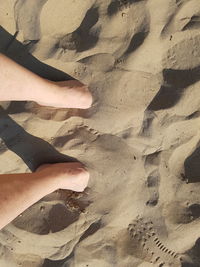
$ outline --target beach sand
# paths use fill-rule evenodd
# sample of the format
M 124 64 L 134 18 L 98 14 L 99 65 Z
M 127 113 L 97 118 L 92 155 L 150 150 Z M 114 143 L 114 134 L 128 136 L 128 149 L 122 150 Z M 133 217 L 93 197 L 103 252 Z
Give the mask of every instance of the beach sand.
M 45 197 L 22 214 L 0 232 L 0 267 L 152 267 L 171 266 L 200 267 L 200 109 L 200 0 L 28 0 L 0 0 L 0 51 L 9 56 L 19 63 L 45 78 L 56 81 L 68 79 L 72 77 L 88 85 L 95 101 L 89 110 L 54 109 L 27 102 L 4 102 L 0 111 L 0 173 L 17 173 L 34 171 L 41 163 L 67 161 L 72 157 L 84 163 L 92 174 L 88 187 L 84 193 L 74 193 L 64 190 L 59 190 Z

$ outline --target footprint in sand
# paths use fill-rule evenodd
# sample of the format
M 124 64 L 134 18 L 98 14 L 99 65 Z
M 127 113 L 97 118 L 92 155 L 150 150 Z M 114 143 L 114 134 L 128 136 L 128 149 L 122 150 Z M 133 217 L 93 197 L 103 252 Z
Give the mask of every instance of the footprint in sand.
M 138 257 L 145 261 L 153 264 L 158 267 L 171 266 L 176 267 L 181 266 L 182 259 L 181 255 L 167 248 L 159 238 L 154 228 L 153 223 L 142 218 L 139 218 L 135 220 L 128 226 L 128 231 L 132 241 L 135 243 L 135 248 L 134 253 Z
M 30 112 L 40 118 L 45 120 L 62 121 L 69 119 L 71 117 L 75 116 L 86 117 L 89 115 L 90 111 L 86 110 L 76 109 L 58 108 L 55 108 L 46 106 L 42 106 L 38 104 L 35 102 L 26 102 L 24 108 L 24 112 Z
M 43 5 L 48 1 L 46 0 L 37 0 L 33 1 L 21 0 L 17 0 L 15 6 L 15 18 L 17 31 L 22 31 L 23 35 L 23 38 L 25 42 L 30 41 L 35 41 L 40 39 L 40 15 Z
M 98 36 L 99 32 L 98 29 L 93 29 L 92 31 L 92 27 L 98 22 L 99 16 L 98 8 L 94 7 L 91 7 L 87 12 L 80 26 L 73 32 L 66 35 L 59 40 L 58 45 L 57 43 L 58 48 L 62 48 L 64 51 L 67 50 L 74 50 L 77 52 L 82 52 L 91 48 L 95 46 L 98 41 Z
M 146 156 L 145 161 L 145 169 L 147 173 L 147 177 L 146 182 L 145 184 L 148 189 L 149 195 L 148 193 L 149 198 L 147 202 L 146 203 L 147 206 L 156 206 L 158 202 L 159 198 L 159 192 L 160 178 L 160 174 L 158 170 L 158 168 L 160 161 L 160 154 L 159 152 L 155 152 Z
M 36 204 L 26 211 L 20 216 L 16 218 L 13 222 L 13 226 L 14 225 L 18 228 L 28 232 L 33 233 L 40 235 L 47 235 L 50 233 L 55 233 L 61 231 L 78 220 L 80 213 L 79 211 L 70 209 L 65 205 L 58 202 L 58 203 L 52 205 L 52 204 L 47 202 L 41 203 L 43 202 Z M 33 223 L 29 223 L 34 218 L 38 217 L 34 224 Z
M 156 206 L 158 202 L 159 198 L 159 189 L 158 191 L 160 180 L 160 176 L 157 170 L 155 170 L 151 172 L 147 178 L 146 185 L 148 187 L 149 193 L 149 198 L 147 202 L 146 203 L 147 206 Z
M 97 108 L 94 103 L 91 108 L 87 109 L 69 108 L 57 108 L 46 106 L 41 105 L 35 102 L 29 101 L 28 102 L 24 101 L 19 102 L 15 101 L 17 102 L 11 102 L 9 106 L 4 109 L 9 113 L 7 114 L 22 114 L 22 113 L 26 114 L 30 113 L 34 116 L 38 117 L 44 120 L 60 121 L 64 121 L 72 117 L 77 117 L 88 118 L 93 114 L 96 112 L 96 108 Z M 4 148 L 2 147 L 1 146 L 0 151 Z
M 197 203 L 188 204 L 180 201 L 174 201 L 164 206 L 163 211 L 163 213 L 167 219 L 168 220 L 173 224 L 180 224 L 185 225 L 190 223 L 200 218 L 200 205 Z

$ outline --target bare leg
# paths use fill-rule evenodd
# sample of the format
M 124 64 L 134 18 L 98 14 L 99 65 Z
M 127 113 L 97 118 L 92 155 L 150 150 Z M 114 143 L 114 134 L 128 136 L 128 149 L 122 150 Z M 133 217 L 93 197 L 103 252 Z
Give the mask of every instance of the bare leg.
M 28 174 L 5 174 L 0 175 L 0 229 L 10 222 L 27 208 L 39 200 L 44 196 L 60 188 L 76 191 L 83 191 L 87 185 L 89 178 L 89 174 L 80 163 L 60 163 L 58 164 L 51 164 L 39 169 L 37 172 Z M 29 100 L 39 102 L 45 105 L 57 107 L 70 108 L 89 108 L 92 102 L 92 97 L 86 86 L 77 81 L 68 81 L 55 83 L 41 78 L 8 58 L 0 54 L 0 101 L 16 101 Z
M 21 66 L 5 56 L 0 53 L 0 101 L 23 101 L 25 100 L 38 102 L 44 105 L 56 107 L 67 108 L 81 108 L 85 109 L 90 107 L 92 103 L 92 97 L 87 87 L 78 81 L 74 80 L 59 82 L 52 82 L 48 80 L 42 78 Z
M 83 191 L 86 187 L 88 183 L 89 177 L 89 173 L 84 169 L 82 164 L 78 163 L 60 163 L 56 164 L 51 164 L 44 168 L 34 173 L 20 174 L 5 174 L 0 175 L 0 190 L 1 188 L 0 197 L 0 230 L 26 209 L 46 195 L 51 193 L 59 188 L 63 189 L 67 189 L 79 192 Z

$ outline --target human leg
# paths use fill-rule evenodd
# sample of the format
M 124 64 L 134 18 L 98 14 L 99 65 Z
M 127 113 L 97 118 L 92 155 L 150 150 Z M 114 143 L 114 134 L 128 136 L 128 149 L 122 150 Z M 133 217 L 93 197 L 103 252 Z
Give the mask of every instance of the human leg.
M 59 82 L 54 82 L 44 79 L 28 70 L 2 54 L 0 54 L 0 101 L 33 101 L 41 103 L 47 106 L 51 106 L 61 108 L 81 108 L 85 109 L 90 107 L 92 103 L 92 96 L 87 87 L 87 86 L 76 80 L 72 80 Z
M 85 189 L 88 183 L 89 179 L 89 174 L 86 170 L 81 163 L 75 162 L 77 163 L 64 163 L 50 164 L 41 168 L 37 171 L 33 173 L 17 174 L 4 174 L 0 175 L 0 230 L 9 223 L 21 213 L 29 207 L 38 201 L 46 195 L 49 194 L 58 189 L 66 189 L 74 191 L 81 192 Z

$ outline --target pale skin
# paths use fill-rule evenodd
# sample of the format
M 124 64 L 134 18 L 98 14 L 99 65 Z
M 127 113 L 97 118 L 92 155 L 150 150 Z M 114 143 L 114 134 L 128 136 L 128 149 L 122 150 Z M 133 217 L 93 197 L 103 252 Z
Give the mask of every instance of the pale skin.
M 64 189 L 81 192 L 87 187 L 89 179 L 89 173 L 81 163 L 76 162 L 72 163 L 62 163 L 43 165 L 34 173 L 12 174 L 4 174 L 0 175 L 0 186 L 1 190 L 0 197 L 0 230 L 9 223 L 25 210 L 45 196 L 58 189 Z M 78 81 L 73 80 L 60 82 L 53 82 L 42 78 L 24 68 L 0 53 L 0 101 L 34 101 L 46 106 L 61 108 L 77 108 L 86 109 L 90 107 L 92 103 L 92 96 L 88 89 L 85 85 Z

